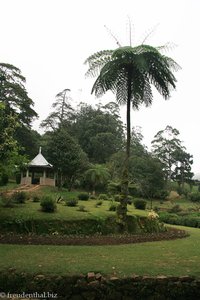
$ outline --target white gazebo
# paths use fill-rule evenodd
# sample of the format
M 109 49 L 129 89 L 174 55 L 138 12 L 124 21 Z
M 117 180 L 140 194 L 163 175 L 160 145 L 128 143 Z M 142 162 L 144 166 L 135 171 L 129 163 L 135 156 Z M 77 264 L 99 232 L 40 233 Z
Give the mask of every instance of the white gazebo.
M 38 155 L 29 163 L 27 167 L 26 174 L 22 173 L 21 176 L 21 184 L 24 185 L 37 184 L 45 186 L 55 186 L 55 174 L 53 168 L 53 167 L 44 157 L 41 152 L 41 147 L 40 147 Z

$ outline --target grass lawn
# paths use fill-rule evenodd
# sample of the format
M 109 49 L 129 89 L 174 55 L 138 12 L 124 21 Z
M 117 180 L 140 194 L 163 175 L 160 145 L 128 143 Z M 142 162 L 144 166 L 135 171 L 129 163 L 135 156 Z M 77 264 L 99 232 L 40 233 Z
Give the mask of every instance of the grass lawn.
M 54 213 L 45 213 L 41 211 L 40 202 L 33 202 L 29 200 L 24 204 L 15 204 L 15 206 L 11 208 L 0 208 L 0 217 L 5 218 L 5 216 L 13 219 L 17 218 L 18 219 L 34 219 L 55 220 L 59 219 L 60 220 L 68 220 L 85 219 L 97 217 L 105 217 L 116 213 L 109 211 L 110 201 L 104 200 L 102 205 L 98 207 L 95 207 L 97 200 L 93 200 L 85 201 L 79 200 L 77 207 L 70 207 L 65 205 L 65 203 L 61 203 L 57 204 L 57 211 Z M 52 196 L 53 199 L 58 199 L 59 196 L 62 196 L 63 199 L 68 199 L 77 198 L 78 192 L 68 192 L 64 191 L 58 192 L 57 188 L 48 188 L 44 187 L 37 191 L 36 194 Z M 128 205 L 128 213 L 143 216 L 147 215 L 147 212 L 140 210 L 135 209 L 133 205 Z M 77 211 L 80 204 L 85 206 L 86 212 Z
M 15 268 L 19 272 L 24 272 L 48 274 L 85 274 L 90 271 L 99 272 L 105 275 L 112 275 L 120 277 L 129 276 L 132 274 L 145 275 L 169 275 L 176 276 L 187 275 L 200 277 L 200 270 L 198 267 L 200 264 L 200 229 L 194 228 L 175 226 L 178 228 L 184 229 L 190 233 L 190 237 L 175 240 L 110 246 L 66 246 L 34 245 L 0 245 L 0 270 L 7 268 Z M 0 218 L 7 218 L 20 219 L 20 217 L 29 219 L 62 220 L 72 220 L 90 218 L 105 217 L 116 213 L 108 211 L 110 202 L 104 200 L 102 206 L 95 208 L 96 200 L 84 201 L 79 201 L 78 207 L 69 207 L 62 204 L 57 204 L 57 213 L 45 213 L 40 211 L 40 203 L 35 203 L 29 200 L 24 204 L 17 204 L 12 208 L 0 208 Z M 187 200 L 179 199 L 171 201 L 167 201 L 162 204 L 158 201 L 153 201 L 153 207 L 157 206 L 167 208 L 171 207 L 178 203 L 184 210 L 189 207 L 196 206 Z M 48 194 L 56 198 L 61 195 L 65 199 L 75 198 L 79 192 L 68 193 L 65 191 L 59 192 L 54 188 L 42 188 L 39 193 L 44 194 Z M 133 205 L 128 205 L 128 214 L 146 215 L 147 211 L 136 210 Z M 81 212 L 77 210 L 79 205 L 84 205 L 88 212 Z
M 150 242 L 145 243 L 111 246 L 52 246 L 8 245 L 0 245 L 0 269 L 11 268 L 16 268 L 17 271 L 45 274 L 85 274 L 90 271 L 99 272 L 108 275 L 113 275 L 121 277 L 133 274 L 144 275 L 169 275 L 176 276 L 187 275 L 200 277 L 200 270 L 198 267 L 200 264 L 200 229 L 182 227 L 178 227 L 186 230 L 190 233 L 190 237 L 170 241 Z

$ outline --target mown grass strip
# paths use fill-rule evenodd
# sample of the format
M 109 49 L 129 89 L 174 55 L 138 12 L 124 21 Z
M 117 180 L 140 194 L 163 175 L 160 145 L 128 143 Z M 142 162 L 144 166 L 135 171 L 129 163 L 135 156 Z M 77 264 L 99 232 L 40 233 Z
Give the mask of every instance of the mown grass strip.
M 90 271 L 99 272 L 108 275 L 113 275 L 121 277 L 133 274 L 144 275 L 165 275 L 178 276 L 187 275 L 200 277 L 200 270 L 198 267 L 200 263 L 200 229 L 181 227 L 176 227 L 187 230 L 191 235 L 187 238 L 169 241 L 151 242 L 130 245 L 104 246 L 46 246 L 0 245 L 0 269 L 11 268 L 16 268 L 18 272 L 25 272 L 47 274 L 85 274 Z

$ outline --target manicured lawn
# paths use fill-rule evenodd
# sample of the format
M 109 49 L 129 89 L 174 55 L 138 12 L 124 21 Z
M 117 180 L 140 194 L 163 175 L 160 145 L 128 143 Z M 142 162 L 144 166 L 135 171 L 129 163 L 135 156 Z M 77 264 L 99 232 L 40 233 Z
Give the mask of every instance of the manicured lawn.
M 198 267 L 200 263 L 200 229 L 194 228 L 175 226 L 190 232 L 190 237 L 175 240 L 111 246 L 82 246 L 18 245 L 0 245 L 0 270 L 10 268 L 16 268 L 17 271 L 45 274 L 85 274 L 90 271 L 99 272 L 105 275 L 112 275 L 121 277 L 133 274 L 144 275 L 170 275 L 174 276 L 187 275 L 196 276 L 200 278 L 200 271 Z M 102 206 L 95 208 L 96 200 L 80 201 L 77 207 L 69 207 L 62 204 L 57 204 L 57 213 L 45 213 L 40 211 L 40 203 L 35 203 L 29 200 L 24 204 L 17 204 L 12 208 L 0 208 L 0 218 L 27 219 L 64 220 L 75 220 L 88 218 L 105 217 L 116 213 L 109 210 L 110 201 L 104 200 Z M 51 188 L 44 188 L 39 191 L 40 194 L 47 194 L 53 196 L 56 200 L 60 195 L 65 199 L 77 198 L 78 191 L 69 193 L 65 191 L 59 192 L 55 189 Z M 159 201 L 153 201 L 153 207 L 157 206 L 166 208 L 178 204 L 184 209 L 193 206 L 197 206 L 186 200 L 178 199 L 170 202 L 165 202 L 161 205 Z M 146 215 L 147 211 L 136 210 L 133 205 L 128 205 L 128 214 L 136 214 L 142 216 Z M 81 212 L 77 210 L 79 205 L 84 205 L 88 212 Z
M 132 274 L 147 275 L 170 275 L 175 276 L 184 275 L 188 275 L 200 277 L 200 270 L 198 267 L 200 264 L 200 229 L 188 228 L 183 228 L 190 233 L 190 237 L 170 241 L 150 242 L 138 244 L 114 246 L 41 246 L 15 245 L 0 245 L 0 269 L 13 267 L 19 271 L 44 274 L 85 274 L 90 271 L 99 272 L 107 275 L 128 276 Z
M 0 217 L 5 218 L 5 216 L 14 219 L 34 219 L 57 220 L 55 219 L 64 220 L 69 220 L 84 219 L 98 217 L 105 217 L 116 213 L 109 211 L 110 201 L 104 200 L 102 205 L 98 207 L 94 207 L 98 200 L 91 200 L 85 201 L 79 200 L 77 207 L 70 207 L 65 205 L 65 202 L 57 204 L 57 211 L 54 213 L 45 213 L 41 211 L 39 202 L 35 202 L 35 203 L 29 200 L 24 204 L 15 204 L 15 206 L 11 208 L 6 208 L 0 207 Z M 58 192 L 58 190 L 54 188 L 43 188 L 35 193 L 41 195 L 48 195 L 57 200 L 60 195 L 64 199 L 70 199 L 77 198 L 78 192 L 70 192 L 64 191 Z M 142 216 L 146 216 L 147 212 L 135 209 L 133 205 L 128 205 L 128 214 L 134 214 Z M 84 205 L 87 212 L 82 212 L 78 210 L 79 205 Z

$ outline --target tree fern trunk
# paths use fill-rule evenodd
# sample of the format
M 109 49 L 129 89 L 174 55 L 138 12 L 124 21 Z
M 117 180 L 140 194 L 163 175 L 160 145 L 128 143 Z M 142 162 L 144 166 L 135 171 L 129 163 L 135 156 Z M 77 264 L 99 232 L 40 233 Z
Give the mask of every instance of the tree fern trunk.
M 126 231 L 127 229 L 127 203 L 128 193 L 129 173 L 129 164 L 130 152 L 131 132 L 131 116 L 130 118 L 131 110 L 131 69 L 128 73 L 128 79 L 127 108 L 127 116 L 126 114 L 127 120 L 127 131 L 126 148 L 126 152 L 124 164 L 122 173 L 121 184 L 121 196 L 120 203 L 117 209 L 117 220 L 120 227 L 121 231 Z

